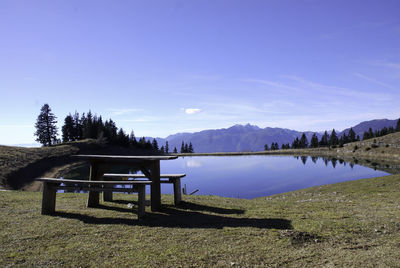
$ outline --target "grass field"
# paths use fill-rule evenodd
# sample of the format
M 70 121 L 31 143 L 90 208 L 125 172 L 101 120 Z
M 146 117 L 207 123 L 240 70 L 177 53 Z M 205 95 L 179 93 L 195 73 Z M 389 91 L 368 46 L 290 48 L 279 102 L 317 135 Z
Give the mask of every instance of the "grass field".
M 2 266 L 114 266 L 185 267 L 243 267 L 256 266 L 263 267 L 292 266 L 297 267 L 312 266 L 394 267 L 400 267 L 400 175 L 368 179 L 318 187 L 251 200 L 234 199 L 211 196 L 184 196 L 185 203 L 178 208 L 172 207 L 173 195 L 163 195 L 163 211 L 155 213 L 149 211 L 145 219 L 141 222 L 126 204 L 137 196 L 124 194 L 116 195 L 117 202 L 102 203 L 100 208 L 85 208 L 86 194 L 57 194 L 57 213 L 53 216 L 40 216 L 41 192 L 0 191 L 0 262 Z

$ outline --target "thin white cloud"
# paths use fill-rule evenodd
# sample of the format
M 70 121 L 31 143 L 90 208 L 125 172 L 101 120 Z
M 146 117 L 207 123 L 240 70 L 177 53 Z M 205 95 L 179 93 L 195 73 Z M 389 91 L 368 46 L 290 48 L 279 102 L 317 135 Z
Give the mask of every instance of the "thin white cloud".
M 267 80 L 259 79 L 243 79 L 240 81 L 246 82 L 257 83 L 271 86 L 276 87 L 282 88 L 299 92 L 303 92 L 304 90 L 300 88 L 291 86 L 277 82 Z
M 322 84 L 315 82 L 296 76 L 282 75 L 281 77 L 300 83 L 302 86 L 319 91 L 323 93 L 330 93 L 334 95 L 338 95 L 347 96 L 355 98 L 359 98 L 361 97 L 375 100 L 384 101 L 391 100 L 392 96 L 388 94 L 382 93 L 372 93 L 366 92 L 362 90 L 355 90 L 343 87 L 334 86 Z
M 192 114 L 196 114 L 201 112 L 202 110 L 198 108 L 187 108 L 183 111 L 185 111 L 185 113 L 190 115 Z
M 381 62 L 376 62 L 375 65 L 387 67 L 393 68 L 399 70 L 400 70 L 400 64 L 398 63 L 389 62 L 379 61 Z
M 372 65 L 384 67 L 391 69 L 393 72 L 394 70 L 394 77 L 392 78 L 399 79 L 400 79 L 400 63 L 391 62 L 385 61 L 376 61 L 371 63 Z
M 395 89 L 394 87 L 387 84 L 383 82 L 379 81 L 375 79 L 364 75 L 359 73 L 354 73 L 354 75 L 362 79 L 378 84 L 386 88 L 391 89 Z

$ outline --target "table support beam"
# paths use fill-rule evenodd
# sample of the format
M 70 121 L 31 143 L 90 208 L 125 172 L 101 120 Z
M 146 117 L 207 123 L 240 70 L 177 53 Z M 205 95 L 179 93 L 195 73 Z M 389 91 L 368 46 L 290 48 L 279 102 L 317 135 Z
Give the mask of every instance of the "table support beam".
M 105 163 L 100 163 L 96 161 L 91 161 L 90 169 L 90 173 L 89 180 L 98 181 L 103 177 L 104 173 L 106 173 L 108 169 L 108 165 Z M 88 207 L 97 207 L 99 204 L 99 192 L 97 191 L 89 191 L 88 195 L 87 206 Z
M 160 175 L 160 163 L 159 161 L 155 161 L 151 163 L 150 168 L 150 180 L 152 181 L 151 188 L 151 209 L 152 211 L 156 211 L 160 210 L 161 204 L 161 196 Z

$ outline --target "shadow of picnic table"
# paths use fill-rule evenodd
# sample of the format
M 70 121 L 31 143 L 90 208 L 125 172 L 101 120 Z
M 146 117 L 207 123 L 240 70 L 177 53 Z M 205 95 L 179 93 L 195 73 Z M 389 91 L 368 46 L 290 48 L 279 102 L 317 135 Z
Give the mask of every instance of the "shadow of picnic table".
M 277 218 L 254 218 L 242 217 L 245 211 L 238 209 L 231 209 L 216 207 L 206 206 L 188 202 L 184 202 L 178 207 L 164 205 L 159 212 L 150 212 L 141 220 L 123 217 L 101 217 L 62 211 L 55 212 L 54 216 L 66 218 L 76 219 L 88 224 L 119 224 L 135 226 L 182 228 L 207 228 L 221 229 L 225 227 L 247 227 L 271 229 L 293 229 L 290 220 Z M 112 210 L 120 212 L 132 213 L 132 209 L 110 206 L 103 204 L 97 207 L 100 209 Z M 115 201 L 118 203 L 125 203 L 125 200 Z

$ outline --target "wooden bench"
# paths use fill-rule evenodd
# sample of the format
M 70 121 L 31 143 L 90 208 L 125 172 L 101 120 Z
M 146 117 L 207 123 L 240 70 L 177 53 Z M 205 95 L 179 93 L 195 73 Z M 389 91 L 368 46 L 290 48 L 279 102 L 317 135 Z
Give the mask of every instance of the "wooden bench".
M 100 181 L 78 180 L 61 179 L 51 178 L 38 178 L 37 181 L 43 182 L 43 189 L 42 208 L 41 215 L 50 215 L 55 212 L 56 198 L 56 194 L 57 190 L 64 190 L 95 191 L 101 192 L 105 191 L 114 192 L 138 192 L 138 219 L 140 219 L 144 216 L 145 212 L 145 185 L 151 185 L 152 181 Z M 131 185 L 131 188 L 115 188 L 116 185 Z
M 182 199 L 181 186 L 181 178 L 185 177 L 187 175 L 185 174 L 161 174 L 160 177 L 160 183 L 169 183 L 173 184 L 174 196 L 174 205 L 177 206 L 179 205 Z M 144 174 L 119 174 L 107 173 L 103 175 L 104 178 L 119 179 L 126 179 L 131 178 L 136 179 L 133 181 L 145 181 L 147 180 L 143 180 L 147 178 Z M 142 179 L 140 180 L 135 180 L 137 179 Z M 112 196 L 111 198 L 110 202 L 112 200 Z

